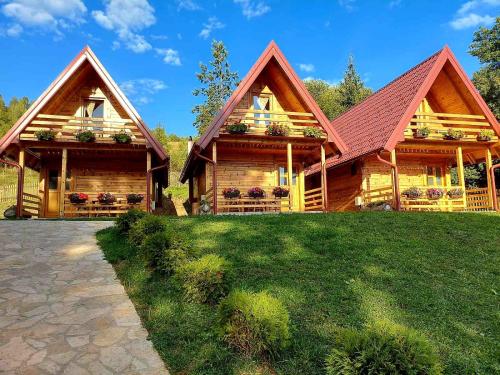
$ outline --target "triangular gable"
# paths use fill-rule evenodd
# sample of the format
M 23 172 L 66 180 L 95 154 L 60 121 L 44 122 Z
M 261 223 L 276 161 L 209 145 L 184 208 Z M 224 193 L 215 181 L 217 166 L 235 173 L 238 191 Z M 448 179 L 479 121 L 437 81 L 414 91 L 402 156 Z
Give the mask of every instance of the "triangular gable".
M 333 120 L 331 124 L 348 146 L 348 151 L 344 154 L 327 159 L 327 168 L 340 165 L 351 161 L 363 156 L 384 150 L 390 151 L 394 149 L 397 143 L 404 140 L 404 132 L 421 103 L 428 93 L 439 74 L 447 62 L 451 65 L 476 103 L 479 108 L 497 134 L 499 133 L 499 125 L 495 117 L 459 64 L 450 49 L 447 46 L 407 71 L 397 78 Z M 312 174 L 319 171 L 319 165 L 313 165 L 305 173 Z
M 393 150 L 398 142 L 404 139 L 404 131 L 417 110 L 421 102 L 423 101 L 447 62 L 449 62 L 451 66 L 462 82 L 468 92 L 476 102 L 483 114 L 491 125 L 496 134 L 500 136 L 500 127 L 496 118 L 465 72 L 448 46 L 445 46 L 441 51 L 432 68 L 409 106 L 396 127 L 387 141 L 384 148 L 389 151 Z
M 318 121 L 319 125 L 324 129 L 327 134 L 329 141 L 334 143 L 341 153 L 346 151 L 346 146 L 330 124 L 327 118 L 312 97 L 303 83 L 288 62 L 274 41 L 271 41 L 267 47 L 238 86 L 224 106 L 215 117 L 209 127 L 201 137 L 198 143 L 200 148 L 203 149 L 210 143 L 213 138 L 218 137 L 220 128 L 228 118 L 262 72 L 273 57 L 276 60 L 286 77 L 291 83 L 298 94 Z
M 0 156 L 8 146 L 31 122 L 64 85 L 86 61 L 90 64 L 103 82 L 130 118 L 136 125 L 161 160 L 166 160 L 168 156 L 159 142 L 154 138 L 136 110 L 109 74 L 90 48 L 87 45 L 72 61 L 19 119 L 14 125 L 0 141 Z

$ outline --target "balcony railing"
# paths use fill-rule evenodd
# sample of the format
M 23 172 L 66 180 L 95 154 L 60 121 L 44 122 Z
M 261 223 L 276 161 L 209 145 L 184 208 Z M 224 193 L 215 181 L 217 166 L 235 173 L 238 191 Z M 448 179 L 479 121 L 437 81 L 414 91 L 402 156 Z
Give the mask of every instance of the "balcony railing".
M 304 196 L 304 210 L 307 211 L 319 211 L 324 209 L 323 194 L 321 186 L 320 188 L 316 188 L 305 191 Z
M 43 130 L 53 130 L 56 134 L 55 141 L 74 142 L 78 142 L 76 138 L 76 134 L 81 131 L 89 130 L 96 134 L 96 143 L 113 143 L 112 135 L 121 132 L 125 132 L 130 135 L 133 144 L 145 144 L 145 138 L 136 126 L 131 120 L 114 120 L 90 118 L 70 116 L 43 114 L 39 114 L 20 135 L 20 140 L 36 140 L 36 131 Z
M 309 126 L 318 126 L 318 122 L 312 113 L 302 112 L 276 111 L 250 110 L 244 109 L 236 109 L 227 120 L 225 125 L 236 123 L 243 123 L 248 126 L 248 130 L 246 134 L 255 135 L 265 135 L 269 124 L 274 123 L 286 125 L 290 128 L 290 132 L 289 136 L 294 137 L 304 137 L 304 129 Z M 319 127 L 323 134 L 322 138 L 326 138 L 326 133 Z M 227 133 L 224 126 L 220 133 Z
M 479 141 L 478 138 L 482 130 L 491 130 L 490 125 L 485 117 L 481 115 L 471 115 L 461 114 L 443 113 L 417 112 L 410 122 L 409 126 L 405 131 L 405 136 L 407 139 L 412 138 L 422 138 L 417 135 L 417 130 L 426 127 L 430 132 L 428 136 L 422 139 L 433 140 L 443 140 L 450 129 L 461 131 L 465 134 L 459 141 L 475 142 Z M 490 142 L 494 142 L 498 141 L 498 136 L 492 133 L 490 137 Z

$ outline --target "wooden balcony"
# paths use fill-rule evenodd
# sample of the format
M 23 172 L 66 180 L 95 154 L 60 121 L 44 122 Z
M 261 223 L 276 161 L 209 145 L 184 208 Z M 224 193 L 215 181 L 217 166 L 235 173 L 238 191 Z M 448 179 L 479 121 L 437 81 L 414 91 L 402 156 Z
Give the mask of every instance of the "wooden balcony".
M 105 119 L 101 120 L 93 118 L 45 114 L 39 114 L 21 134 L 19 139 L 24 140 L 38 141 L 34 132 L 41 130 L 51 130 L 55 132 L 56 136 L 54 142 L 79 142 L 75 137 L 77 133 L 81 131 L 90 130 L 96 135 L 96 139 L 95 143 L 115 143 L 112 137 L 115 133 L 124 132 L 130 135 L 132 144 L 145 144 L 145 138 L 136 126 L 131 120 L 111 120 Z
M 117 216 L 126 213 L 128 210 L 133 208 L 145 211 L 146 207 L 145 199 L 139 203 L 128 203 L 127 200 L 126 193 L 118 192 L 112 192 L 110 193 L 116 197 L 116 202 L 110 203 L 100 203 L 97 198 L 99 193 L 95 192 L 82 192 L 89 196 L 89 199 L 84 203 L 71 203 L 68 196 L 74 193 L 83 193 L 81 192 L 66 191 L 64 195 L 64 217 L 106 217 Z M 145 197 L 147 195 L 144 192 L 136 194 L 141 194 Z
M 498 137 L 492 133 L 491 139 L 485 142 L 477 140 L 482 130 L 491 130 L 491 126 L 483 115 L 474 115 L 443 113 L 417 112 L 411 121 L 405 132 L 405 139 L 415 139 L 437 141 L 444 140 L 449 128 L 451 129 L 464 132 L 464 137 L 457 142 L 480 142 L 485 143 L 498 141 Z M 417 130 L 423 127 L 429 128 L 430 134 L 425 138 L 418 138 L 417 134 Z
M 266 135 L 267 125 L 274 123 L 286 125 L 290 128 L 290 137 L 304 137 L 303 131 L 306 127 L 313 126 L 318 126 L 318 122 L 312 113 L 302 112 L 272 111 L 237 109 L 228 117 L 224 127 L 221 128 L 221 134 L 229 134 L 225 128 L 228 124 L 237 123 L 245 123 L 248 127 L 248 131 L 244 134 L 253 135 L 258 135 L 262 136 Z M 323 134 L 322 139 L 326 139 L 326 134 L 319 126 L 318 128 Z

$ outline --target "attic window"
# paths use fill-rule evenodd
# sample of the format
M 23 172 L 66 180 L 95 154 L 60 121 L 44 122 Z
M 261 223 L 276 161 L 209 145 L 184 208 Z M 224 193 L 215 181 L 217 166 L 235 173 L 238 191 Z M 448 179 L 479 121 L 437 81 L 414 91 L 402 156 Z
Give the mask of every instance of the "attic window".
M 270 111 L 271 109 L 271 99 L 270 95 L 254 95 L 253 98 L 253 109 L 257 111 Z M 269 118 L 271 117 L 270 113 L 257 113 L 253 116 L 256 118 Z M 270 121 L 263 121 L 255 120 L 255 124 L 262 124 L 269 125 Z
M 83 108 L 84 112 L 83 117 L 93 118 L 97 119 L 101 119 L 104 118 L 104 100 L 97 100 L 91 99 L 93 100 L 85 100 L 83 104 Z

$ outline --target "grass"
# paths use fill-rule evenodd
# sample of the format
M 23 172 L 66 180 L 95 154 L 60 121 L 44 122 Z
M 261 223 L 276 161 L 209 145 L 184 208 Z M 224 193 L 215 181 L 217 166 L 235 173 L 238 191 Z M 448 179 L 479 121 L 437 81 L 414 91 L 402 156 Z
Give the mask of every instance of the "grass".
M 426 335 L 439 352 L 447 374 L 491 374 L 500 372 L 499 340 L 500 336 L 499 315 L 500 272 L 499 268 L 500 216 L 495 214 L 449 213 L 387 213 L 368 212 L 342 214 L 234 216 L 175 218 L 167 218 L 170 229 L 186 235 L 202 253 L 217 253 L 229 259 L 236 276 L 232 287 L 253 291 L 265 290 L 282 301 L 290 312 L 292 340 L 291 346 L 280 355 L 265 361 L 241 357 L 227 348 L 216 333 L 216 308 L 182 301 L 181 291 L 172 279 L 164 279 L 149 270 L 136 253 L 113 228 L 98 232 L 98 238 L 107 259 L 114 264 L 118 275 L 133 301 L 150 335 L 151 340 L 173 374 L 325 374 L 324 361 L 332 341 L 332 337 L 339 327 L 361 327 L 383 323 L 410 327 Z

